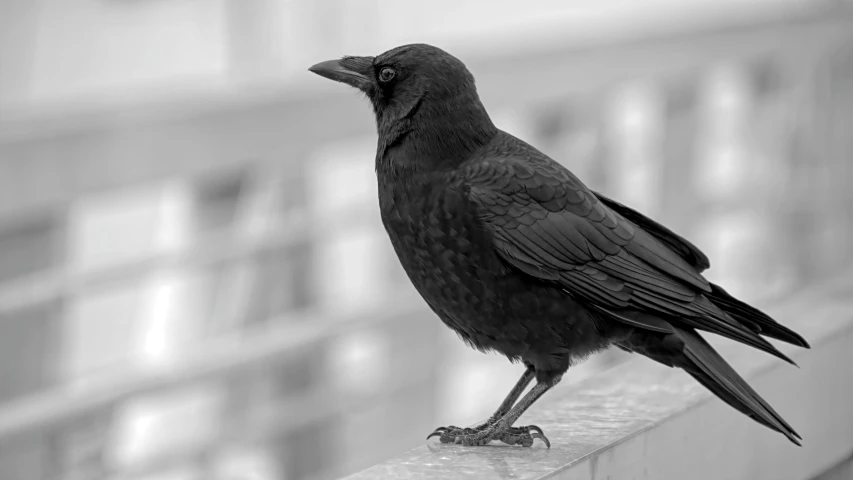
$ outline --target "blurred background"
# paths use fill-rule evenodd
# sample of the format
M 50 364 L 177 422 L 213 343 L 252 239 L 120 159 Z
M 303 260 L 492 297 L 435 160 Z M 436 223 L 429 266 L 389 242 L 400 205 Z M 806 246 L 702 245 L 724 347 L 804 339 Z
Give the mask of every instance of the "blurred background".
M 496 123 L 571 167 L 589 186 L 648 214 L 690 238 L 713 259 L 708 276 L 738 296 L 761 305 L 852 269 L 853 144 L 853 1 L 804 0 L 528 0 L 522 4 L 507 0 L 407 2 L 395 0 L 0 0 L 0 479 L 321 480 L 348 474 L 417 446 L 439 424 L 470 424 L 489 416 L 522 371 L 501 357 L 470 351 L 425 308 L 398 265 L 379 221 L 373 163 L 375 136 L 372 112 L 355 91 L 307 73 L 307 66 L 346 54 L 376 54 L 403 43 L 428 42 L 449 50 L 469 65 Z M 595 357 L 566 375 L 566 385 L 627 359 L 615 352 Z

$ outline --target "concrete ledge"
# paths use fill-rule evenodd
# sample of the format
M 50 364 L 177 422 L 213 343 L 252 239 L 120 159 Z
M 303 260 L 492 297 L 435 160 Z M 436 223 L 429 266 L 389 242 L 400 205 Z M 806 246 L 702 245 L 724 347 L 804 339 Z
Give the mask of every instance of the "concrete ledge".
M 715 398 L 684 373 L 641 358 L 619 366 L 572 389 L 558 387 L 520 420 L 520 424 L 537 424 L 545 430 L 554 445 L 549 451 L 540 443 L 529 449 L 499 445 L 475 448 L 438 444 L 434 439 L 409 452 L 348 478 L 353 479 L 453 478 L 574 479 L 691 479 L 803 480 L 813 478 L 843 462 L 853 451 L 853 374 L 853 277 L 804 293 L 765 309 L 803 334 L 814 345 L 811 350 L 781 348 L 799 363 L 800 370 L 759 352 L 705 335 L 741 374 L 804 436 L 804 447 L 798 449 L 781 436 L 753 422 Z

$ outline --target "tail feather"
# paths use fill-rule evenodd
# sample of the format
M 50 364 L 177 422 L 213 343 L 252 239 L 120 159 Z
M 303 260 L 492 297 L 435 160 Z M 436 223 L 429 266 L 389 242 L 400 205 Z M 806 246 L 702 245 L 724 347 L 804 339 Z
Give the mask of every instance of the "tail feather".
M 733 297 L 721 287 L 711 283 L 711 294 L 705 294 L 715 305 L 745 326 L 762 335 L 805 348 L 810 348 L 808 342 L 801 336 L 792 330 L 780 324 L 766 314 L 755 308 Z
M 685 362 L 678 364 L 699 382 L 728 404 L 762 424 L 785 435 L 789 440 L 797 445 L 801 445 L 802 437 L 753 389 L 746 382 L 703 338 L 693 331 L 676 327 L 675 335 L 679 337 L 683 343 L 683 354 Z

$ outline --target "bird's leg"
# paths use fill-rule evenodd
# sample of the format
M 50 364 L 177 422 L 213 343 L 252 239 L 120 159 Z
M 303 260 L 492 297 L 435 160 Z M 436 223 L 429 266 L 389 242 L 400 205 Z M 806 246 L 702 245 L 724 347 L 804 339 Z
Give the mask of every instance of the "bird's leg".
M 434 436 L 442 436 L 442 442 L 447 443 L 445 440 L 451 440 L 460 435 L 465 434 L 477 433 L 493 425 L 509 412 L 512 407 L 533 379 L 535 374 L 534 370 L 532 366 L 528 366 L 524 373 L 494 413 L 484 423 L 472 428 L 461 428 L 453 425 L 446 427 L 439 427 L 426 438 L 428 439 Z
M 528 447 L 532 445 L 535 438 L 540 438 L 550 449 L 550 442 L 541 429 L 534 425 L 516 427 L 512 426 L 529 407 L 545 393 L 559 383 L 562 377 L 561 373 L 545 381 L 539 382 L 503 417 L 492 427 L 491 438 L 486 443 L 492 439 L 499 440 L 512 446 L 517 444 Z M 484 439 L 490 436 L 485 434 Z M 487 434 L 490 432 L 482 432 Z
M 475 428 L 481 429 L 491 425 L 499 420 L 508 413 L 535 376 L 535 372 L 532 366 L 528 366 L 525 371 L 498 408 L 486 422 Z
M 512 427 L 512 425 L 534 402 L 561 380 L 562 375 L 557 375 L 549 379 L 538 382 L 510 411 L 493 424 L 480 431 L 467 433 L 463 432 L 452 439 L 441 438 L 442 443 L 455 443 L 470 446 L 485 445 L 496 439 L 510 445 L 520 445 L 526 447 L 532 446 L 534 439 L 539 437 L 550 449 L 550 442 L 539 427 L 532 425 L 524 427 Z

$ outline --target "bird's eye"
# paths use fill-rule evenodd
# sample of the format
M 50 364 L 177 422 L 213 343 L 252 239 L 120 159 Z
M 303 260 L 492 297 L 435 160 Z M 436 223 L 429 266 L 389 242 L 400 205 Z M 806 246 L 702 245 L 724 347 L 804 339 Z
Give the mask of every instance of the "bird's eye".
M 380 70 L 379 75 L 379 80 L 384 83 L 386 83 L 390 81 L 396 76 L 396 72 L 393 68 L 389 67 L 385 67 Z

